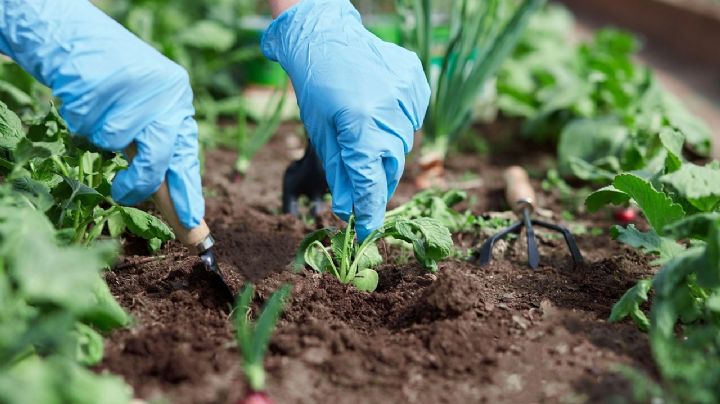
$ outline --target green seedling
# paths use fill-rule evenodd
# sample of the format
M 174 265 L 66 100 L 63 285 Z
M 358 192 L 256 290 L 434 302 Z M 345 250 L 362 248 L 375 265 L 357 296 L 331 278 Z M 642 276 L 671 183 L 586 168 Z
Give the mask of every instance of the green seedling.
M 291 285 L 284 285 L 270 296 L 258 317 L 256 322 L 251 319 L 251 304 L 255 291 L 254 285 L 248 284 L 239 296 L 234 314 L 235 334 L 237 343 L 243 357 L 243 371 L 249 387 L 249 391 L 245 398 L 237 403 L 271 403 L 265 394 L 266 380 L 266 373 L 264 367 L 264 359 L 272 335 L 291 290 Z
M 390 222 L 397 219 L 401 219 L 411 220 L 423 217 L 433 218 L 449 229 L 451 233 L 454 233 L 466 230 L 472 226 L 473 222 L 472 215 L 468 212 L 460 212 L 453 208 L 467 199 L 467 194 L 459 190 L 453 190 L 443 191 L 435 189 L 430 189 L 416 194 L 411 200 L 386 213 L 386 221 Z
M 384 238 L 393 238 L 412 244 L 415 258 L 430 271 L 437 272 L 437 262 L 448 257 L 452 251 L 453 243 L 449 230 L 435 219 L 428 218 L 406 219 L 401 218 L 387 222 L 383 227 L 373 232 L 361 243 L 356 243 L 356 235 L 353 229 L 354 217 L 351 216 L 345 229 L 326 228 L 318 230 L 308 235 L 299 246 L 294 264 L 295 270 L 300 270 L 307 265 L 320 273 L 330 273 L 345 284 L 352 284 L 360 290 L 371 292 L 377 288 L 379 277 L 375 269 L 384 261 L 375 243 Z M 326 247 L 321 241 L 330 239 L 330 246 Z

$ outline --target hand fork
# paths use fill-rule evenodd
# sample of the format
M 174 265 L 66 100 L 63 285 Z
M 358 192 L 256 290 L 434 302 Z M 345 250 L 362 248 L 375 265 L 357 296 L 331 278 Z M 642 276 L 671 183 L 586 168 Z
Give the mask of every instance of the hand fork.
M 531 216 L 535 209 L 536 195 L 530 183 L 527 172 L 521 167 L 517 166 L 508 167 L 503 175 L 506 187 L 505 198 L 516 214 L 520 217 L 520 221 L 494 235 L 484 242 L 477 254 L 480 266 L 485 266 L 491 261 L 493 247 L 496 242 L 511 233 L 519 233 L 524 226 L 526 230 L 528 253 L 528 265 L 533 269 L 537 269 L 539 265 L 539 253 L 533 225 L 556 231 L 562 234 L 569 249 L 573 260 L 576 265 L 583 263 L 583 258 L 572 234 L 567 228 L 554 224 L 532 219 Z

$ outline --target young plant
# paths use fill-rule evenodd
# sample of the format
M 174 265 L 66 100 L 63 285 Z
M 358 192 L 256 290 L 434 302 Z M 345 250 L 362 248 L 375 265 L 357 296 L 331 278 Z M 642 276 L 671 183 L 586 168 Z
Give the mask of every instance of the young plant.
M 377 288 L 379 277 L 375 269 L 383 260 L 375 243 L 384 238 L 393 238 L 412 244 L 416 259 L 430 271 L 437 272 L 437 262 L 450 256 L 453 244 L 449 230 L 435 219 L 427 218 L 405 219 L 401 218 L 388 222 L 381 228 L 373 232 L 361 243 L 357 243 L 353 226 L 355 218 L 351 216 L 345 229 L 326 228 L 318 230 L 308 235 L 301 243 L 297 251 L 294 266 L 299 271 L 307 265 L 320 273 L 330 273 L 345 284 L 352 284 L 360 290 L 371 292 Z M 322 244 L 324 239 L 331 239 L 329 248 Z
M 641 280 L 613 306 L 610 321 L 621 321 L 629 316 L 641 329 L 649 332 L 652 352 L 663 381 L 664 397 L 670 402 L 717 402 L 720 397 L 716 383 L 720 375 L 720 341 L 717 337 L 720 333 L 720 182 L 720 165 L 716 162 L 701 166 L 667 157 L 663 171 L 647 178 L 626 172 L 615 177 L 611 185 L 597 191 L 589 196 L 586 202 L 589 211 L 594 211 L 608 204 L 627 204 L 631 201 L 639 207 L 652 229 L 643 233 L 632 225 L 625 228 L 616 225 L 612 230 L 614 237 L 624 243 L 657 257 L 653 264 L 662 266 L 652 279 Z M 653 291 L 649 316 L 643 307 Z
M 406 45 L 417 52 L 433 91 L 428 112 L 425 119 L 421 163 L 426 169 L 425 175 L 419 178 L 418 184 L 432 185 L 434 181 L 430 177 L 443 175 L 443 162 L 450 146 L 472 123 L 475 101 L 482 91 L 488 79 L 492 78 L 501 64 L 511 53 L 532 14 L 543 4 L 544 0 L 522 0 L 517 6 L 501 0 L 476 1 L 470 0 L 461 0 L 443 3 L 426 0 L 397 0 L 397 7 L 405 22 Z M 449 10 L 449 26 L 450 36 L 448 44 L 437 44 L 432 40 L 435 29 L 433 18 L 441 13 L 435 8 L 435 4 L 444 4 Z M 438 57 L 442 61 L 437 72 L 433 64 Z M 433 54 L 438 45 L 444 50 L 437 54 Z
M 269 404 L 273 402 L 265 395 L 266 377 L 264 366 L 264 359 L 273 331 L 282 312 L 287 298 L 291 290 L 291 285 L 285 285 L 270 296 L 255 323 L 251 318 L 251 302 L 255 293 L 255 286 L 249 283 L 243 290 L 238 300 L 234 315 L 234 320 L 237 343 L 243 357 L 243 370 L 249 387 L 249 391 L 244 398 L 240 400 L 237 404 Z
M 458 190 L 441 191 L 436 189 L 430 189 L 418 193 L 409 201 L 386 213 L 385 221 L 391 222 L 397 219 L 401 218 L 410 220 L 425 217 L 433 218 L 443 225 L 448 228 L 451 233 L 459 232 L 467 229 L 473 225 L 473 218 L 470 212 L 460 212 L 453 208 L 468 198 L 465 192 Z
M 158 249 L 162 242 L 174 238 L 173 233 L 167 225 L 159 219 L 136 208 L 120 206 L 110 198 L 110 183 L 119 170 L 127 168 L 127 163 L 120 155 L 103 153 L 93 151 L 79 139 L 71 136 L 64 122 L 52 105 L 47 113 L 30 121 L 26 130 L 17 116 L 0 101 L 0 173 L 29 206 L 46 213 L 61 232 L 61 237 L 68 241 L 88 245 L 105 233 L 117 238 L 126 230 L 147 240 L 152 251 Z

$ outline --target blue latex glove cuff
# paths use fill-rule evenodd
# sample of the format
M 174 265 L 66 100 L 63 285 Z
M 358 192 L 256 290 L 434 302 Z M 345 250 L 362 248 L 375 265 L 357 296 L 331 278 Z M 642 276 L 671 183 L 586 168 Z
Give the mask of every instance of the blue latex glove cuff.
M 263 35 L 261 47 L 266 57 L 280 63 L 290 76 L 297 94 L 302 118 L 314 146 L 323 163 L 333 199 L 333 211 L 345 221 L 351 213 L 355 213 L 358 238 L 363 239 L 382 225 L 387 202 L 394 192 L 404 169 L 405 156 L 413 146 L 413 133 L 421 127 L 429 101 L 430 89 L 417 55 L 400 47 L 380 40 L 363 27 L 359 13 L 348 0 L 304 0 L 277 17 Z

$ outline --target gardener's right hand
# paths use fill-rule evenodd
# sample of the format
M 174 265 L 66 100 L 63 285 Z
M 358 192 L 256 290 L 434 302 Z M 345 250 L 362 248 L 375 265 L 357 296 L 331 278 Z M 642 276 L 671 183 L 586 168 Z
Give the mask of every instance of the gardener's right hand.
M 100 148 L 115 151 L 125 150 L 134 141 L 137 152 L 129 169 L 118 173 L 113 182 L 112 197 L 120 203 L 134 205 L 150 197 L 166 178 L 179 220 L 188 229 L 196 227 L 204 215 L 204 202 L 201 188 L 196 123 L 194 119 L 193 97 L 187 74 L 184 69 L 163 56 L 99 10 L 87 0 L 0 0 L 0 52 L 9 56 L 41 82 L 50 87 L 54 95 L 62 100 L 60 112 L 72 132 L 86 137 Z
M 289 74 L 298 98 L 302 118 L 313 145 L 322 161 L 333 198 L 333 211 L 346 221 L 353 212 L 356 218 L 356 232 L 361 240 L 383 225 L 386 206 L 397 186 L 404 168 L 405 156 L 412 149 L 414 132 L 422 126 L 430 96 L 430 89 L 419 60 L 415 54 L 396 45 L 382 41 L 363 27 L 359 14 L 348 0 L 302 0 L 277 18 L 263 35 L 262 50 L 266 56 L 279 62 Z

